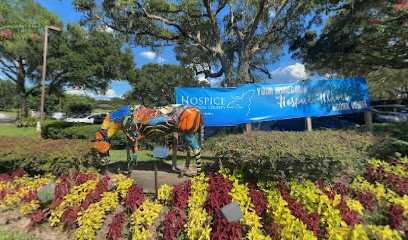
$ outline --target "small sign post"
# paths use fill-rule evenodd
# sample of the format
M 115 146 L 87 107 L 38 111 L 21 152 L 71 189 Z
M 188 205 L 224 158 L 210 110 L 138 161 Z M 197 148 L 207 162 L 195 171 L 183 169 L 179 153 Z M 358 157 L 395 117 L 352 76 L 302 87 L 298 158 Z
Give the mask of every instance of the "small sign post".
M 161 158 L 163 159 L 167 158 L 168 154 L 169 148 L 161 147 L 155 147 L 153 151 L 153 157 L 157 158 Z M 158 186 L 157 169 L 157 165 L 155 161 L 154 163 L 154 170 L 155 188 L 155 194 L 156 200 L 158 197 Z
M 173 147 L 172 160 L 172 167 L 175 172 L 177 169 L 177 156 L 178 140 L 178 134 L 179 133 L 175 132 L 173 134 L 173 145 L 172 149 Z

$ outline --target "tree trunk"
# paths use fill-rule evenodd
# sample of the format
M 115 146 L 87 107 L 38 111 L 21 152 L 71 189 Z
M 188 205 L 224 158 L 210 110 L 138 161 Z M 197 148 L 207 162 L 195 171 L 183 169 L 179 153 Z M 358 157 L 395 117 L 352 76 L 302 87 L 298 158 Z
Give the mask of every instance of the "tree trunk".
M 238 66 L 236 79 L 236 83 L 237 85 L 246 84 L 250 83 L 249 71 L 250 61 L 249 50 L 247 50 L 245 46 L 242 46 L 240 51 L 239 54 L 239 61 Z
M 18 64 L 17 83 L 16 87 L 17 93 L 18 95 L 19 93 L 21 100 L 21 114 L 22 118 L 27 118 L 28 116 L 27 97 L 27 96 L 25 88 L 25 73 L 23 64 L 23 60 L 21 58 L 19 59 L 18 60 Z

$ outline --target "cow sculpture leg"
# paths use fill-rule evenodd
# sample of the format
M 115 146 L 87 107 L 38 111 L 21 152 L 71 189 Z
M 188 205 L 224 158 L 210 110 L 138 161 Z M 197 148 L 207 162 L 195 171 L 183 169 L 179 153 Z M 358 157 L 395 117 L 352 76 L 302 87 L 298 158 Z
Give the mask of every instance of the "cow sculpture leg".
M 138 136 L 137 132 L 136 134 L 127 132 L 125 132 L 128 142 L 127 153 L 128 172 L 128 174 L 131 174 L 133 167 L 136 167 L 137 163 L 138 145 L 138 140 L 137 142 Z
M 201 168 L 201 149 L 197 143 L 195 134 L 190 134 L 192 135 L 186 135 L 184 136 L 186 140 L 189 147 L 191 147 L 197 163 L 197 174 L 200 174 L 202 169 Z M 185 166 L 184 168 L 179 175 L 179 178 L 183 177 L 183 176 L 187 171 L 189 167 L 190 163 L 190 158 L 188 158 L 185 164 Z

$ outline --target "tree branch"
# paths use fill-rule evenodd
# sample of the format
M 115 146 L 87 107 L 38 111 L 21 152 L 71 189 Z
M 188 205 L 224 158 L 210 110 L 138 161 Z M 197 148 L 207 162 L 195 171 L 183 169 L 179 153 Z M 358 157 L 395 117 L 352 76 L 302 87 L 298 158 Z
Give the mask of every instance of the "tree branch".
M 13 70 L 11 66 L 7 65 L 4 61 L 0 59 L 0 63 L 5 67 L 9 70 L 7 71 L 13 72 L 11 73 L 16 74 L 18 73 L 14 70 Z
M 221 68 L 218 72 L 214 73 L 212 73 L 210 69 L 200 71 L 196 71 L 196 75 L 201 74 L 205 74 L 205 77 L 208 78 L 208 77 L 213 78 L 221 77 L 222 76 L 224 72 L 223 68 Z
M 266 2 L 265 0 L 262 0 L 260 3 L 258 12 L 253 20 L 253 21 L 250 25 L 250 31 L 248 35 L 247 36 L 246 42 L 248 43 L 253 40 L 254 34 L 258 26 L 258 24 L 264 11 L 265 6 Z
M 242 31 L 240 31 L 240 30 L 234 21 L 234 16 L 232 7 L 229 3 L 228 6 L 229 4 L 230 19 L 230 23 L 232 27 L 232 28 L 237 34 L 240 41 L 243 41 L 245 37 Z
M 266 68 L 262 68 L 261 66 L 254 64 L 250 64 L 250 66 L 262 72 L 267 75 L 270 80 L 272 78 L 271 74 Z
M 12 76 L 7 73 L 8 72 L 3 71 L 3 72 L 9 79 L 10 77 L 10 81 L 11 80 L 16 83 L 17 83 L 17 79 L 12 77 Z
M 220 6 L 219 5 L 216 11 L 216 15 L 218 15 L 218 14 L 226 5 L 227 3 L 228 5 L 228 0 L 224 0 Z
M 218 52 L 217 49 L 215 49 L 211 47 L 203 42 L 198 40 L 198 39 L 187 32 L 183 29 L 180 25 L 173 21 L 171 21 L 160 16 L 149 14 L 143 6 L 138 2 L 135 3 L 142 9 L 143 13 L 144 16 L 148 18 L 153 20 L 157 20 L 162 22 L 167 25 L 172 26 L 173 26 L 178 29 L 179 32 L 186 37 L 201 45 L 207 49 L 214 52 Z M 126 12 L 129 14 L 129 13 L 127 10 Z
M 211 29 L 213 33 L 216 43 L 216 47 L 218 52 L 220 53 L 221 51 L 221 39 L 217 21 L 216 16 L 212 10 L 210 2 L 210 0 L 203 0 L 205 6 L 210 19 L 210 20 L 212 27 Z

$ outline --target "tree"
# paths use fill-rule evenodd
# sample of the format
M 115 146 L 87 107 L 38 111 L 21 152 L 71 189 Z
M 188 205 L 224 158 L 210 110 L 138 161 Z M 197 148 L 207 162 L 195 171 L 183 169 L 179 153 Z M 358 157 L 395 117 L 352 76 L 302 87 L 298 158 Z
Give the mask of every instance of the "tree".
M 50 50 L 49 58 L 47 66 L 47 73 L 48 93 L 58 93 L 62 91 L 63 87 L 79 88 L 97 92 L 105 92 L 107 89 L 111 80 L 126 80 L 129 69 L 134 69 L 135 65 L 133 61 L 133 56 L 129 47 L 122 50 L 123 46 L 122 42 L 111 34 L 105 31 L 87 30 L 75 24 L 67 24 L 67 31 L 63 32 L 60 38 L 49 39 L 56 47 Z
M 256 81 L 254 73 L 262 73 L 269 75 L 266 65 L 271 64 L 279 58 L 283 46 L 296 36 L 302 33 L 313 24 L 321 22 L 321 13 L 325 11 L 326 6 L 338 5 L 339 0 L 313 0 L 309 1 L 289 0 L 279 0 L 275 1 L 267 0 L 201 0 L 180 0 L 176 1 L 166 0 L 137 0 L 133 1 L 113 0 L 98 1 L 92 0 L 73 0 L 75 7 L 86 14 L 82 22 L 92 28 L 102 28 L 109 27 L 129 43 L 154 48 L 165 46 L 175 46 L 175 52 L 179 61 L 186 66 L 192 66 L 197 74 L 204 73 L 206 77 L 216 78 L 224 75 L 223 85 L 232 86 Z
M 148 106 L 161 106 L 175 103 L 175 97 L 174 95 L 176 87 L 209 87 L 208 83 L 204 81 L 200 81 L 194 78 L 194 71 L 190 68 L 186 68 L 182 66 L 170 65 L 166 64 L 162 66 L 150 63 L 151 64 L 146 64 L 140 69 L 136 69 L 133 78 L 129 79 L 132 89 L 131 91 L 126 94 L 125 99 L 131 101 Z
M 2 0 L 0 4 L 0 68 L 4 75 L 5 75 L 16 84 L 16 92 L 20 97 L 23 118 L 28 116 L 27 102 L 26 104 L 27 95 L 25 85 L 26 80 L 33 80 L 33 76 L 42 62 L 43 27 L 47 24 L 61 26 L 61 23 L 57 16 L 50 12 L 39 4 L 31 0 Z
M 15 108 L 19 106 L 19 96 L 14 93 L 16 88 L 16 84 L 14 82 L 7 80 L 1 80 L 0 78 L 0 109 L 7 110 L 9 110 Z
M 64 112 L 65 112 L 69 115 L 83 113 L 90 113 L 93 109 L 94 104 L 96 100 L 88 96 L 80 96 L 76 95 L 66 94 L 63 106 Z
M 408 1 L 400 2 L 396 0 L 385 1 L 381 0 L 374 0 L 352 1 L 346 0 L 343 4 L 337 7 L 334 14 L 328 18 L 322 32 L 319 36 L 314 30 L 295 40 L 290 48 L 294 57 L 300 59 L 305 63 L 308 70 L 330 77 L 349 77 L 366 76 L 373 88 L 381 90 L 381 88 L 375 88 L 385 79 L 380 75 L 387 76 L 388 80 L 396 79 L 389 87 L 402 81 L 397 76 L 402 74 L 403 69 L 408 68 L 408 56 L 407 52 L 408 38 L 407 24 L 408 16 Z M 396 91 L 390 88 L 386 90 Z

